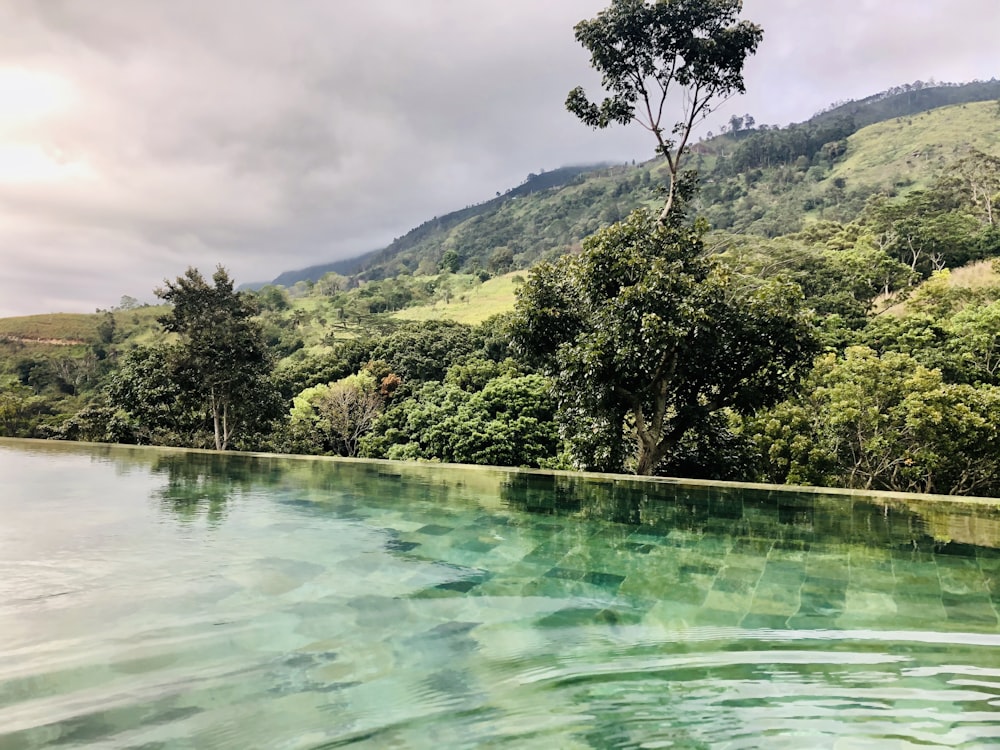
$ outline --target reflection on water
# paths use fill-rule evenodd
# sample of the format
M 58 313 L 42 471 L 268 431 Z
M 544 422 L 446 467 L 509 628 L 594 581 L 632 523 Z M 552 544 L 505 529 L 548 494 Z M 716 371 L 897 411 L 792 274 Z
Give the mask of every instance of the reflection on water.
M 757 485 L 660 482 L 626 478 L 598 478 L 565 474 L 515 473 L 505 479 L 501 492 L 505 503 L 530 513 L 569 516 L 645 527 L 654 534 L 682 530 L 697 532 L 716 531 L 785 542 L 836 541 L 872 546 L 890 545 L 957 554 L 975 554 L 975 547 L 1000 548 L 1000 503 L 975 499 L 898 495 L 815 490 L 799 494 L 784 488 Z
M 155 476 L 163 476 L 167 482 L 154 493 L 164 509 L 174 514 L 179 520 L 189 522 L 203 517 L 211 524 L 218 524 L 225 518 L 229 501 L 238 495 L 249 492 L 254 482 L 252 463 L 228 460 L 224 455 L 208 453 L 174 454 L 155 456 L 149 471 Z
M 482 747 L 542 748 L 979 747 L 1000 741 L 1000 566 L 995 508 L 806 493 L 493 470 L 295 459 L 0 441 L 0 470 L 8 489 L 0 500 L 0 749 L 55 747 L 177 748 Z

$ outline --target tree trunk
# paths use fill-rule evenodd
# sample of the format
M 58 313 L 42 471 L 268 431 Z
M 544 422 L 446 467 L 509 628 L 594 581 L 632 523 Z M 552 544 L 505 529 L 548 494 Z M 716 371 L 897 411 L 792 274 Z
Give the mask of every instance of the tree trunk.
M 222 450 L 222 442 L 220 428 L 220 417 L 218 405 L 213 388 L 210 392 L 210 404 L 213 417 L 214 437 L 216 450 Z
M 654 441 L 649 441 L 645 440 L 640 436 L 638 440 L 638 444 L 637 463 L 635 473 L 641 476 L 651 476 L 662 459 L 665 453 L 661 446 L 657 445 Z
M 222 441 L 220 450 L 226 450 L 231 436 L 231 433 L 228 420 L 228 399 L 223 402 L 222 425 Z

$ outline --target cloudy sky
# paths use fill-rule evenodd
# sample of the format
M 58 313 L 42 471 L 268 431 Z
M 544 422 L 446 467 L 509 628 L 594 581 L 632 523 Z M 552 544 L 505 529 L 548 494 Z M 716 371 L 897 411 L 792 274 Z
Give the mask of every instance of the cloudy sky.
M 563 110 L 566 92 L 577 84 L 595 88 L 587 56 L 573 39 L 572 26 L 606 6 L 606 0 L 111 0 L 3 0 L 0 9 L 0 316 L 111 307 L 125 294 L 152 301 L 151 289 L 193 264 L 208 272 L 222 262 L 239 282 L 270 279 L 283 271 L 355 255 L 382 246 L 426 219 L 484 199 L 520 183 L 528 173 L 576 163 L 651 157 L 650 142 L 639 128 L 592 133 Z M 745 16 L 765 27 L 765 41 L 747 69 L 748 94 L 711 115 L 702 130 L 717 130 L 730 114 L 750 112 L 760 125 L 802 121 L 833 101 L 859 97 L 914 80 L 963 81 L 999 76 L 996 45 L 1000 4 L 994 0 L 745 0 Z

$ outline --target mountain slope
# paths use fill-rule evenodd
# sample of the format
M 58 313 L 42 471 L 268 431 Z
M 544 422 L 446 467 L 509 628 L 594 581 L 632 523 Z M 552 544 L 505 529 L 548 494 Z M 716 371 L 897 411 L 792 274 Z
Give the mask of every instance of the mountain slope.
M 799 230 L 803 224 L 819 218 L 852 219 L 872 193 L 927 182 L 948 156 L 967 143 L 994 154 L 1000 119 L 990 120 L 1000 98 L 1000 80 L 959 85 L 907 85 L 830 108 L 807 121 L 786 127 L 734 131 L 695 145 L 693 163 L 705 183 L 696 209 L 716 228 L 774 236 Z M 327 270 L 372 281 L 404 273 L 425 274 L 436 273 L 446 253 L 453 250 L 458 270 L 502 272 L 511 268 L 526 268 L 538 260 L 563 254 L 598 228 L 618 220 L 640 205 L 656 203 L 665 174 L 661 164 L 654 161 L 638 165 L 609 167 L 570 167 L 528 177 L 524 184 L 492 200 L 426 221 L 386 247 L 359 257 L 282 274 L 273 282 L 287 286 L 304 279 L 318 280 Z M 927 118 L 917 115 L 945 104 L 967 108 Z M 861 135 L 861 127 L 879 123 L 882 129 Z M 915 152 L 922 154 L 916 161 L 906 156 Z

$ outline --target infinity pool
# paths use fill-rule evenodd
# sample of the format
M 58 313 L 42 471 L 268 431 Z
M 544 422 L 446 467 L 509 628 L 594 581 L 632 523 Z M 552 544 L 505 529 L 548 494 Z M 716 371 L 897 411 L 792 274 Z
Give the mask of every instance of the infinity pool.
M 992 505 L 868 497 L 483 469 L 233 455 L 0 440 L 0 748 L 339 748 L 976 748 L 1000 743 L 1000 514 Z

